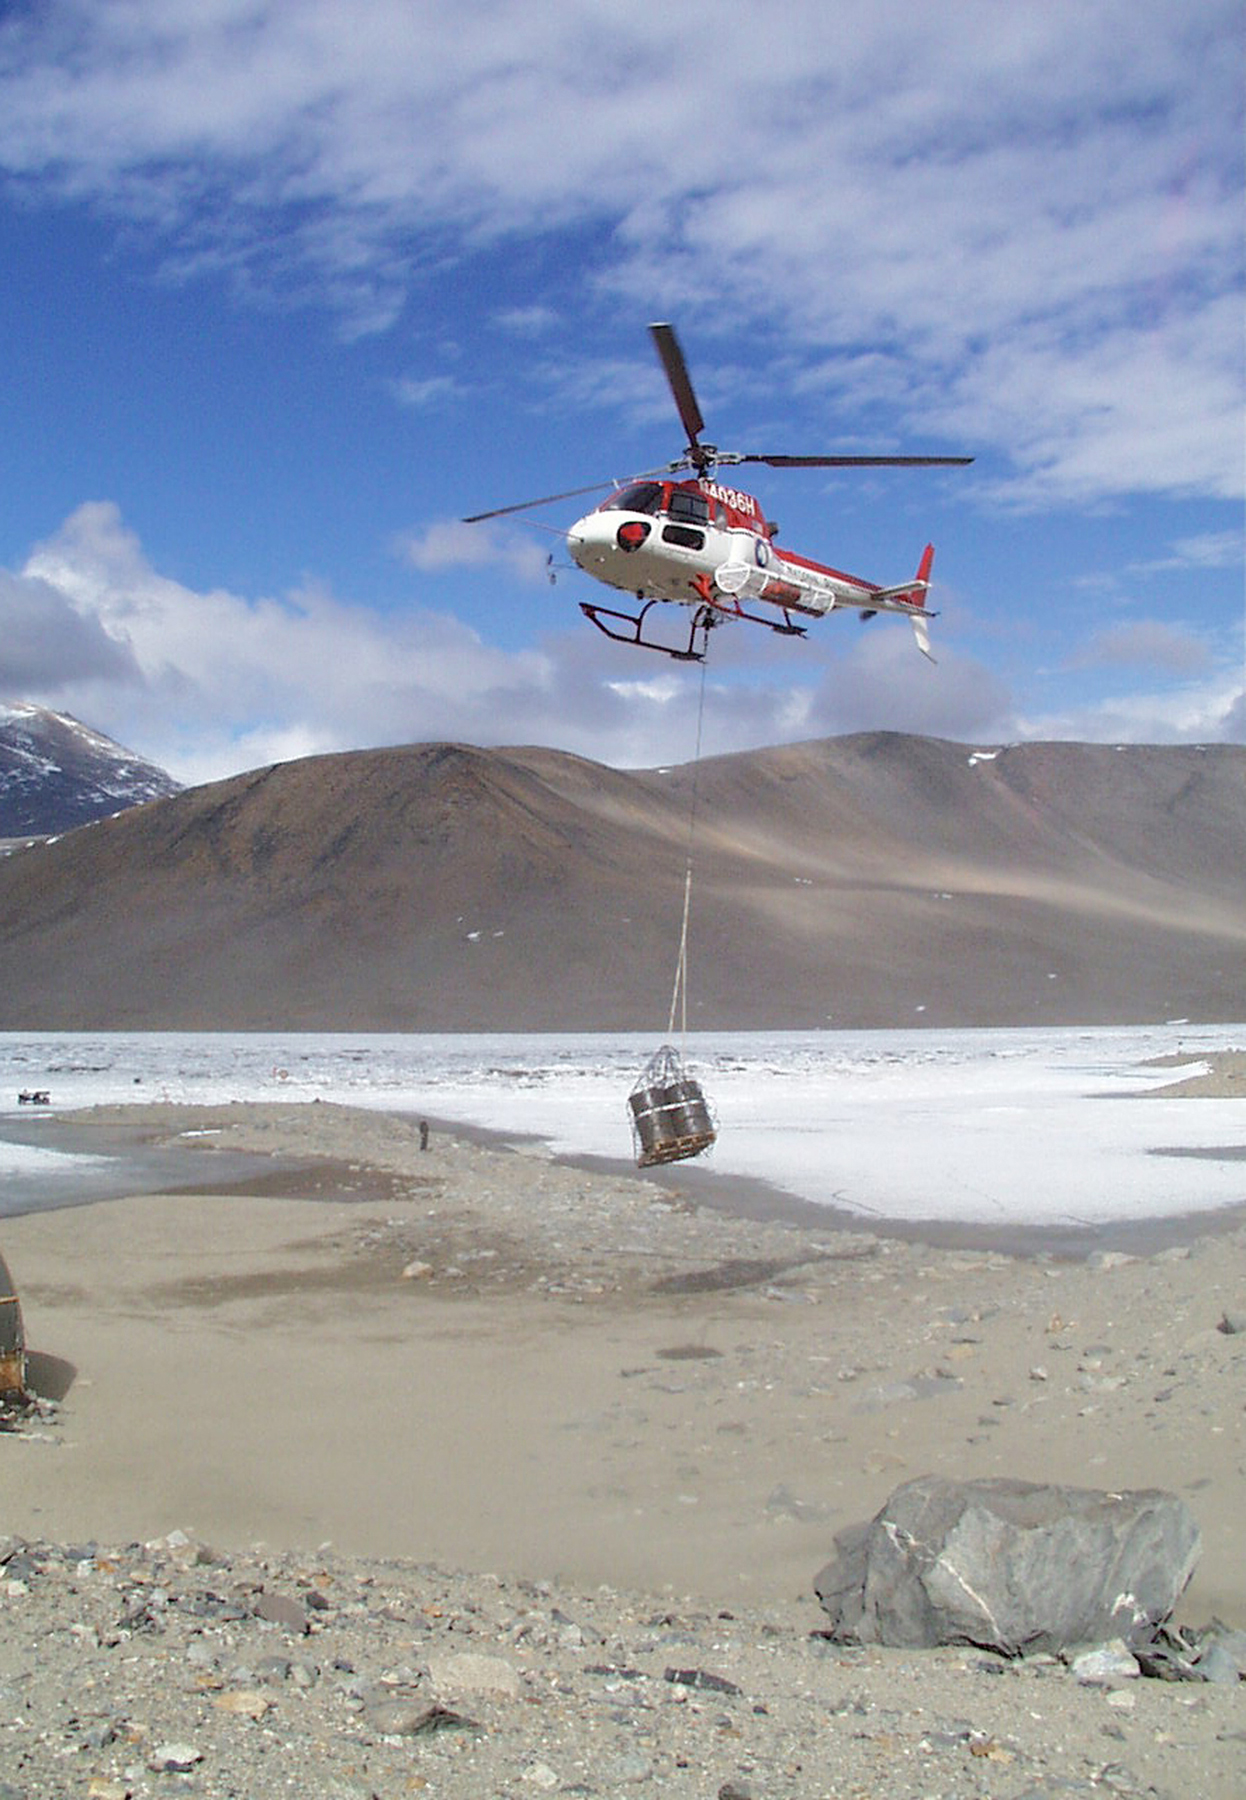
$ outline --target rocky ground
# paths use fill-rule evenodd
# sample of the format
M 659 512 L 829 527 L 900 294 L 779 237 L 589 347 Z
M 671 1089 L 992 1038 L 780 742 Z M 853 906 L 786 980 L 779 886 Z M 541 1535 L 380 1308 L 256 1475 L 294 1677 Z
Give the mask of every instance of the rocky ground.
M 607 1589 L 591 1591 L 335 1555 L 221 1554 L 175 1534 L 160 1542 L 111 1548 L 0 1540 L 0 1795 L 5 1800 L 123 1800 L 181 1794 L 260 1800 L 296 1795 L 348 1800 L 416 1794 L 474 1796 L 673 1794 L 730 1800 L 970 1800 L 1096 1800 L 1102 1796 L 1235 1800 L 1246 1788 L 1246 1715 L 1239 1688 L 1114 1677 L 1087 1685 L 1051 1657 L 1011 1663 L 969 1648 L 909 1653 L 837 1648 L 818 1637 L 816 1613 L 801 1630 L 760 1610 L 710 1612 Z

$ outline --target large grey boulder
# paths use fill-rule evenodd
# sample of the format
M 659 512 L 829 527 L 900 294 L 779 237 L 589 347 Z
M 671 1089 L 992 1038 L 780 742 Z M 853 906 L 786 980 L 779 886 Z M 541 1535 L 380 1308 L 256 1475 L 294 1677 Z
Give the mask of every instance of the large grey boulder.
M 1177 1496 L 1151 1490 L 1120 1494 L 999 1479 L 960 1482 L 926 1475 L 895 1490 L 873 1521 L 836 1536 L 837 1556 L 817 1577 L 814 1586 L 832 1622 L 827 1635 L 836 1641 L 906 1646 L 968 1643 L 1015 1655 L 1113 1639 L 1140 1642 L 1171 1613 L 1196 1564 L 1201 1539 L 1192 1515 Z

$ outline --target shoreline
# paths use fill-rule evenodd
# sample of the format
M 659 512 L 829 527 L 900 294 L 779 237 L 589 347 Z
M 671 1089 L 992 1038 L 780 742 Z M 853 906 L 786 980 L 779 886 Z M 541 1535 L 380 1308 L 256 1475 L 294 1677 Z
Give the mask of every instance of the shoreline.
M 636 1180 L 664 1193 L 678 1195 L 725 1217 L 812 1231 L 866 1232 L 877 1237 L 942 1250 L 981 1251 L 1010 1256 L 1079 1260 L 1098 1253 L 1154 1254 L 1187 1242 L 1191 1236 L 1230 1233 L 1246 1223 L 1246 1174 L 1241 1203 L 1098 1223 L 1029 1224 L 978 1220 L 900 1219 L 804 1198 L 765 1178 L 720 1171 L 704 1159 L 638 1170 L 630 1159 L 592 1154 L 551 1153 L 545 1138 L 430 1114 L 345 1107 L 367 1117 L 402 1119 L 413 1126 L 421 1115 L 438 1138 L 456 1139 L 504 1154 L 539 1155 L 555 1165 L 612 1180 Z M 284 1166 L 311 1180 L 313 1172 L 299 1151 L 237 1148 L 225 1152 L 191 1140 L 171 1128 L 172 1119 L 196 1120 L 244 1106 L 259 1112 L 338 1105 L 334 1102 L 266 1100 L 230 1103 L 228 1109 L 209 1104 L 148 1101 L 82 1108 L 31 1119 L 0 1118 L 0 1139 L 90 1154 L 104 1137 L 108 1168 L 78 1177 L 81 1196 L 62 1203 L 77 1206 L 94 1200 L 198 1191 L 195 1180 L 180 1178 L 176 1159 L 204 1148 L 235 1159 L 231 1186 L 263 1173 L 263 1160 L 279 1155 Z M 1246 1052 L 1229 1051 L 1185 1057 L 1177 1054 L 1159 1060 L 1175 1069 L 1193 1061 L 1211 1063 L 1208 1073 L 1121 1097 L 1129 1102 L 1157 1097 L 1246 1098 Z M 1246 1159 L 1245 1144 L 1204 1150 L 1166 1149 L 1152 1154 L 1220 1160 Z

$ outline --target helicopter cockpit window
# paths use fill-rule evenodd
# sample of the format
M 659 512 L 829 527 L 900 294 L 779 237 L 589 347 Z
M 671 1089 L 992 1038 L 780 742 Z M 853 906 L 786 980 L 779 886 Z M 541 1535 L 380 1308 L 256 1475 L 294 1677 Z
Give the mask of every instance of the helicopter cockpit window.
M 673 519 L 684 521 L 694 524 L 705 525 L 709 524 L 709 506 L 707 498 L 703 495 L 680 488 L 674 488 L 671 493 L 669 507 L 669 516 Z
M 606 503 L 607 509 L 637 513 L 656 514 L 662 495 L 662 485 L 655 482 L 637 482 L 621 490 Z

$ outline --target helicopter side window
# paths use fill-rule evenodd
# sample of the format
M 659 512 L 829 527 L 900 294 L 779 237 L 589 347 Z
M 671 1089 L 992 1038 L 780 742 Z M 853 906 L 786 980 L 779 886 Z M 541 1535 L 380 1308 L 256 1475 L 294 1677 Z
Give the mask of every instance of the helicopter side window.
M 702 531 L 682 524 L 670 523 L 663 527 L 661 535 L 663 541 L 694 550 L 700 550 L 704 547 L 705 536 Z
M 650 514 L 656 513 L 662 494 L 661 484 L 653 482 L 639 482 L 621 490 L 606 503 L 608 510 Z
M 698 525 L 709 525 L 709 502 L 704 495 L 676 487 L 671 493 L 669 507 L 669 515 L 672 519 L 679 520 Z

